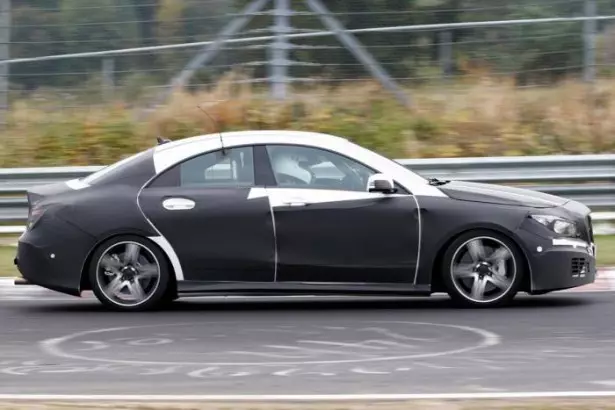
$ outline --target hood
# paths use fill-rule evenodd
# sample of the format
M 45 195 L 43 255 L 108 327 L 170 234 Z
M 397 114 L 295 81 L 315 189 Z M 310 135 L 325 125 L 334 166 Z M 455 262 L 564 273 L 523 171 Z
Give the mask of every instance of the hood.
M 444 185 L 437 187 L 451 198 L 458 200 L 506 205 L 531 207 L 538 208 L 546 208 L 562 206 L 571 200 L 564 198 L 532 190 L 507 186 L 463 181 L 452 181 Z

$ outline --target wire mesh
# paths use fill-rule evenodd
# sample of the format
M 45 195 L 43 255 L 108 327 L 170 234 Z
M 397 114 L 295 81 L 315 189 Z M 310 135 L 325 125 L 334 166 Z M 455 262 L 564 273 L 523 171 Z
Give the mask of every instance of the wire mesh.
M 407 86 L 431 85 L 485 73 L 513 80 L 522 86 L 550 84 L 563 78 L 580 77 L 588 63 L 596 67 L 598 76 L 610 75 L 615 61 L 614 25 L 610 21 L 600 22 L 595 35 L 596 61 L 587 61 L 584 40 L 584 22 L 541 23 L 512 26 L 427 30 L 412 32 L 356 34 L 357 38 L 393 78 Z M 34 57 L 53 54 L 75 53 L 214 40 L 222 28 L 236 17 L 247 1 L 207 0 L 160 0 L 156 1 L 100 0 L 95 5 L 75 0 L 14 0 L 12 12 L 10 58 Z M 586 0 L 521 0 L 514 2 L 499 0 L 431 0 L 389 2 L 385 4 L 363 0 L 326 1 L 331 13 L 348 29 L 372 28 L 419 24 L 442 24 L 464 22 L 537 18 L 584 16 Z M 106 78 L 106 86 L 148 89 L 166 87 L 171 79 L 200 50 L 190 48 L 178 50 L 163 50 L 112 56 L 113 64 L 103 65 L 103 58 L 83 58 L 25 63 L 10 68 L 10 89 L 14 94 L 49 88 L 72 94 L 82 92 L 93 99 L 92 86 Z M 340 82 L 374 80 L 366 68 L 334 35 L 322 37 L 291 40 L 287 74 L 292 84 L 321 82 L 327 84 Z M 267 82 L 270 71 L 271 41 L 253 44 L 224 45 L 213 62 L 198 70 L 190 86 L 212 85 L 229 70 L 241 70 L 255 82 Z M 290 33 L 307 33 L 326 29 L 317 15 L 301 1 L 291 1 Z M 253 16 L 249 25 L 232 37 L 237 38 L 272 34 L 273 0 L 270 6 Z M 594 0 L 599 15 L 615 14 L 615 3 L 608 0 Z

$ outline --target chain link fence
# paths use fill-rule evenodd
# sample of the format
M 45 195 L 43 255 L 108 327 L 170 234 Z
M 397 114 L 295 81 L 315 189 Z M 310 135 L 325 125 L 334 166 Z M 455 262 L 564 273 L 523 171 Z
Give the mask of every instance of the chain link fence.
M 613 20 L 543 21 L 549 19 L 615 15 L 615 2 L 608 0 L 428 0 L 385 2 L 360 0 L 326 1 L 330 15 L 347 29 L 356 31 L 355 38 L 393 80 L 404 87 L 455 85 L 462 80 L 487 74 L 508 79 L 523 87 L 551 85 L 558 80 L 575 78 L 590 81 L 611 76 L 615 70 L 615 27 Z M 34 58 L 34 61 L 8 65 L 9 101 L 45 91 L 57 92 L 62 102 L 58 107 L 70 108 L 71 104 L 102 103 L 112 98 L 129 99 L 169 87 L 171 81 L 199 51 L 199 47 L 134 51 L 140 47 L 161 47 L 216 39 L 225 26 L 240 18 L 242 10 L 250 1 L 198 0 L 101 0 L 91 4 L 74 0 L 12 0 L 2 0 L 11 17 L 3 19 L 11 26 L 6 59 Z M 285 89 L 277 94 L 285 98 L 287 88 L 301 90 L 303 86 L 326 85 L 373 80 L 373 73 L 337 35 L 309 36 L 330 29 L 308 2 L 272 0 L 249 16 L 249 21 L 228 39 L 262 37 L 244 44 L 224 44 L 208 64 L 198 68 L 188 84 L 192 88 L 210 87 L 231 70 L 242 74 L 235 82 L 262 84 L 265 91 L 281 83 Z M 36 61 L 37 57 L 78 53 L 87 54 L 64 59 Z M 134 49 L 103 57 L 91 56 L 87 53 L 128 48 Z M 286 34 L 305 34 L 299 38 L 286 38 Z M 518 24 L 511 23 L 523 19 L 537 21 Z M 471 26 L 485 21 L 492 24 Z

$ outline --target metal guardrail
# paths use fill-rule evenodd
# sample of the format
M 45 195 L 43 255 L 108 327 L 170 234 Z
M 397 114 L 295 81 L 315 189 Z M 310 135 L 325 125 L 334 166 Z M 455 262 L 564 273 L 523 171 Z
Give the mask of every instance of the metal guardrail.
M 603 211 L 615 210 L 615 154 L 600 155 L 548 156 L 526 157 L 490 157 L 427 159 L 402 159 L 398 162 L 425 177 L 435 177 L 441 179 L 459 180 L 520 186 L 580 201 L 590 207 L 592 211 L 600 213 L 598 219 L 615 220 L 615 213 Z M 101 166 L 89 166 L 85 167 L 56 167 L 0 169 L 0 224 L 24 224 L 27 217 L 27 204 L 24 191 L 38 185 L 84 177 L 102 168 Z

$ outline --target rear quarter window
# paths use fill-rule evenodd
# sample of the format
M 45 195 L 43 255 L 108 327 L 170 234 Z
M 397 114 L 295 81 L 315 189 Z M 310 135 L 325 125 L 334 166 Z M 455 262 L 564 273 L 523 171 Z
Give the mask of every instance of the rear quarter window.
M 155 170 L 153 158 L 153 148 L 137 153 L 121 160 L 93 173 L 82 179 L 83 182 L 89 185 L 101 185 L 110 183 L 135 184 L 142 186 L 149 179 L 155 174 Z

